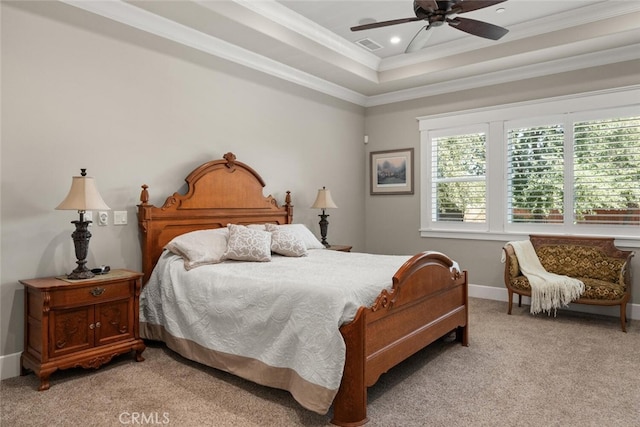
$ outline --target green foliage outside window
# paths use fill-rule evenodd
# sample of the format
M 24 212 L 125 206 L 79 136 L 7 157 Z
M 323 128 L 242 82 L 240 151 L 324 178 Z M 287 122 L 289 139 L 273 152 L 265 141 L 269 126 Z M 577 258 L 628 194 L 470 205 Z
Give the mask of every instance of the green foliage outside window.
M 556 212 L 560 217 L 561 222 L 563 210 L 563 171 L 564 163 L 563 158 L 564 132 L 562 124 L 542 127 L 518 129 L 513 129 L 508 132 L 509 146 L 509 167 L 511 204 L 514 221 L 541 221 L 548 217 L 552 212 Z
M 573 126 L 573 170 L 573 213 L 575 222 L 640 224 L 638 205 L 640 198 L 640 117 L 631 118 L 577 122 Z M 554 125 L 541 127 L 509 130 L 509 187 L 512 222 L 532 222 L 563 223 L 563 214 L 565 167 L 565 154 L 563 125 Z
M 599 209 L 624 211 L 628 210 L 637 212 L 640 199 L 640 117 L 626 119 L 582 122 L 574 124 L 574 185 L 576 212 L 579 220 Z
M 536 127 L 526 127 L 507 130 L 507 199 L 510 222 L 539 222 L 563 224 L 565 217 L 565 180 L 572 176 L 573 203 L 570 207 L 573 223 L 640 224 L 640 117 L 605 120 L 581 121 L 573 123 L 571 143 L 567 146 L 565 124 L 559 123 Z M 435 213 L 437 221 L 486 221 L 486 136 L 481 133 L 433 139 L 433 191 L 436 196 Z
M 486 137 L 483 132 L 436 139 L 437 153 L 435 157 L 436 165 L 434 169 L 436 175 L 434 179 L 437 197 L 437 219 L 441 221 L 462 221 L 469 213 L 473 213 L 476 221 L 484 221 L 486 214 L 486 185 L 485 181 L 486 167 Z

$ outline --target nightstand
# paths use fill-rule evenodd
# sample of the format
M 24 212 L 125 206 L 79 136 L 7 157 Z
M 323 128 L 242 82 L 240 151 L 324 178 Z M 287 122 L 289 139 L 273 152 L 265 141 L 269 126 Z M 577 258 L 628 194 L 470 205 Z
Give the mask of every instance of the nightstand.
M 350 252 L 352 248 L 352 246 L 342 245 L 329 245 L 331 246 L 327 246 L 326 249 L 337 251 L 348 252 Z
M 34 279 L 19 281 L 25 288 L 25 339 L 24 350 L 21 356 L 21 375 L 25 375 L 30 368 L 40 379 L 39 391 L 49 389 L 49 375 L 57 370 L 75 367 L 98 368 L 116 356 L 135 350 L 135 361 L 143 361 L 142 353 L 145 349 L 145 344 L 139 336 L 139 299 L 142 273 L 121 269 L 84 280 L 68 280 L 66 276 Z

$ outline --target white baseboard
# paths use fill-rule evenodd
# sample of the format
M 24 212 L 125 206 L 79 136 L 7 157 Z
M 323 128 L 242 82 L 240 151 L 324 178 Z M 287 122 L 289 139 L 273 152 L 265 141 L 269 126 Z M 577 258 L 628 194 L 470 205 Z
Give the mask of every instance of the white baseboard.
M 480 285 L 469 284 L 469 296 L 471 297 L 502 301 L 508 301 L 508 294 L 506 288 L 502 288 Z M 565 309 L 577 312 L 604 315 L 614 317 L 619 317 L 620 313 L 619 306 L 601 306 L 581 304 L 571 304 Z M 640 304 L 634 304 L 628 303 L 626 313 L 628 319 L 636 320 L 640 319 Z M 523 304 L 530 305 L 530 297 L 522 297 Z M 517 296 L 514 295 L 514 305 L 517 305 Z M 507 308 L 505 307 L 505 313 Z
M 492 300 L 507 301 L 508 299 L 506 288 L 500 288 L 488 286 L 469 284 L 469 296 L 472 297 Z M 15 353 L 0 357 L 0 379 L 5 379 L 18 376 L 20 375 L 20 357 L 21 353 Z M 606 315 L 615 317 L 619 316 L 619 310 L 618 306 L 608 307 L 584 305 L 585 304 L 575 304 L 566 309 L 586 313 Z M 636 320 L 640 319 L 640 304 L 627 304 L 627 314 L 628 318 Z M 528 297 L 523 297 L 523 303 L 528 305 L 530 300 Z M 517 304 L 517 298 L 514 304 Z
M 21 353 L 15 353 L 7 355 L 0 356 L 0 381 L 8 378 L 16 377 L 20 375 L 20 359 Z

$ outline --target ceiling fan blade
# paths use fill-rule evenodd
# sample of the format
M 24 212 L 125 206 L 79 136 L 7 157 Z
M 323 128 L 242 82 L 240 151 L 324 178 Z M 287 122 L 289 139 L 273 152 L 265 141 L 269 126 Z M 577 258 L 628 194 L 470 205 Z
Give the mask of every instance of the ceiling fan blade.
M 446 19 L 450 26 L 473 35 L 493 40 L 497 40 L 507 34 L 508 30 L 502 27 L 481 21 L 465 18 L 456 17 L 455 19 Z
M 461 1 L 455 4 L 452 8 L 451 13 L 464 13 L 488 7 L 507 1 L 508 0 L 488 1 L 477 1 Z
M 394 25 L 404 23 L 418 21 L 422 20 L 423 18 L 414 17 L 410 18 L 405 18 L 386 21 L 377 22 L 351 27 L 351 31 L 357 31 Z
M 430 31 L 431 26 L 427 25 L 420 30 L 416 34 L 407 47 L 404 53 L 409 53 L 417 51 L 422 49 L 427 43 L 433 32 L 433 30 Z
M 416 5 L 422 8 L 423 10 L 432 12 L 439 9 L 439 7 L 436 0 L 415 0 L 414 3 L 414 10 Z

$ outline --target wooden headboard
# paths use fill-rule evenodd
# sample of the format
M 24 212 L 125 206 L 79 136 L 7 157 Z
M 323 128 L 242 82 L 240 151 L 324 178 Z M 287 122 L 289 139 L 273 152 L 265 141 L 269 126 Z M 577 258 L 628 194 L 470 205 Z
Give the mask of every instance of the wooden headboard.
M 149 193 L 147 185 L 143 185 L 138 208 L 138 219 L 142 250 L 143 285 L 147 281 L 166 244 L 179 235 L 196 230 L 226 227 L 228 223 L 241 224 L 270 223 L 281 224 L 292 223 L 293 215 L 290 192 L 286 192 L 285 204 L 280 207 L 272 196 L 265 197 L 263 193 L 264 181 L 252 168 L 241 162 L 236 161 L 236 155 L 227 152 L 221 160 L 210 161 L 198 167 L 185 178 L 188 188 L 186 194 L 175 193 L 167 198 L 162 208 L 149 205 Z

